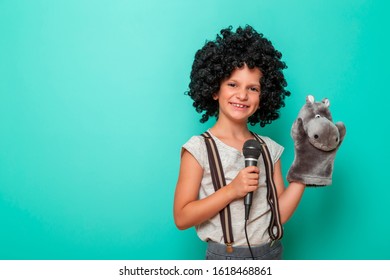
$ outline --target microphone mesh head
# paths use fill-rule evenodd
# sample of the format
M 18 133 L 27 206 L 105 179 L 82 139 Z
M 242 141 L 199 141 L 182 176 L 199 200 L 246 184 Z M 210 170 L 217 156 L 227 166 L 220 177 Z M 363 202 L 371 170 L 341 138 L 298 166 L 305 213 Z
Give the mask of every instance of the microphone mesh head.
M 252 139 L 245 141 L 243 148 L 243 154 L 245 158 L 252 158 L 257 160 L 259 157 L 261 153 L 261 148 L 262 150 L 261 144 L 257 141 L 253 139 Z

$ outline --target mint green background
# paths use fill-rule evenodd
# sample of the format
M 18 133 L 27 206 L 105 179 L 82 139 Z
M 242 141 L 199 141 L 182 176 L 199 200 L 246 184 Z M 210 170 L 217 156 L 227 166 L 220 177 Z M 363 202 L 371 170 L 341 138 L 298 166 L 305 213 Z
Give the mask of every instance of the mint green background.
M 285 175 L 293 158 L 293 144 L 289 134 L 291 125 L 309 92 L 318 98 L 329 97 L 334 121 L 344 121 L 347 127 L 347 135 L 336 159 L 332 187 L 307 189 L 298 210 L 285 227 L 285 259 L 390 259 L 389 222 L 390 189 L 388 181 L 389 77 L 389 1 L 337 0 L 309 1 L 150 1 L 87 1 L 83 0 L 43 1 L 0 0 L 0 259 L 203 259 L 205 247 L 192 228 L 183 232 L 175 228 L 172 215 L 173 196 L 178 173 L 180 146 L 192 135 L 202 132 L 214 122 L 202 125 L 189 97 L 183 94 L 188 88 L 190 68 L 195 51 L 224 27 L 250 24 L 267 36 L 282 53 L 289 67 L 286 74 L 292 96 L 286 99 L 281 118 L 265 129 L 257 127 L 253 130 L 270 136 L 286 147 L 282 160 Z

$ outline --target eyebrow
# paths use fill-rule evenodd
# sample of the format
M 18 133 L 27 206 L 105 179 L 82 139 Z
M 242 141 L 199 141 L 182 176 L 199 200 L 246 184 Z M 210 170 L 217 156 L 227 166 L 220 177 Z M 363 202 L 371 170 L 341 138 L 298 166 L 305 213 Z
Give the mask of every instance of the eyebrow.
M 240 83 L 240 82 L 234 79 L 230 78 L 229 78 L 224 82 L 233 82 Z M 249 83 L 249 86 L 259 86 L 260 88 L 261 84 L 260 82 L 256 83 L 258 82 L 254 83 Z

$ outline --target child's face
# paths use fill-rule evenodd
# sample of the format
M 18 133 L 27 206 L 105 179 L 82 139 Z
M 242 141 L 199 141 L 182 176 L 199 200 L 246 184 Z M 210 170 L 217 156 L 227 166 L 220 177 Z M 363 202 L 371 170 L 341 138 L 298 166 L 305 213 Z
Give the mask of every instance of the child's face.
M 226 117 L 234 121 L 247 122 L 248 118 L 259 108 L 261 88 L 260 87 L 260 81 L 262 74 L 258 68 L 251 69 L 245 64 L 242 68 L 238 68 L 233 71 L 230 77 L 221 82 L 220 89 L 218 93 L 213 98 L 219 102 L 219 114 L 218 119 Z

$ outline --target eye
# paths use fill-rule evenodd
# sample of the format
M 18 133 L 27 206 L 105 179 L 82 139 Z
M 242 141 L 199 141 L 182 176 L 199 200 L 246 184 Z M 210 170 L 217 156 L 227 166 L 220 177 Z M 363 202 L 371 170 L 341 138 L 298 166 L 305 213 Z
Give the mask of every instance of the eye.
M 316 117 L 314 118 L 320 118 L 322 117 L 318 114 L 314 116 Z
M 260 92 L 260 89 L 256 87 L 250 87 L 250 91 L 259 92 Z
M 236 83 L 232 82 L 230 82 L 226 84 L 230 87 L 236 87 Z

